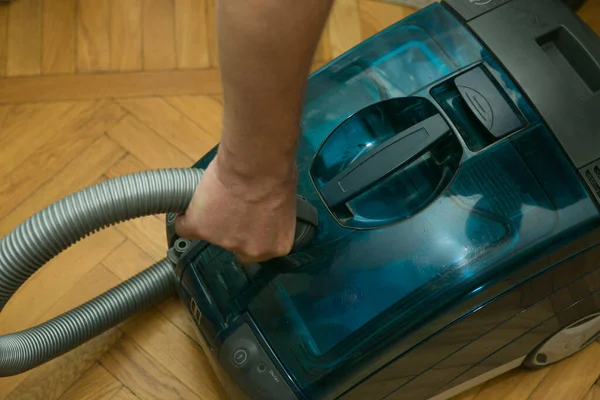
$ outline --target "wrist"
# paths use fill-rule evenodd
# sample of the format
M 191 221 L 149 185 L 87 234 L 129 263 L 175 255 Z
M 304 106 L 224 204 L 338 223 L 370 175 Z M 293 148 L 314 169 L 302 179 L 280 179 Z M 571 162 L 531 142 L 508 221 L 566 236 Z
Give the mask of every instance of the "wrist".
M 268 154 L 264 152 L 254 155 L 241 154 L 231 151 L 226 147 L 219 146 L 219 150 L 214 160 L 219 180 L 233 191 L 245 197 L 258 199 L 273 192 L 280 192 L 291 188 L 295 191 L 297 180 L 297 168 L 294 156 L 279 154 Z

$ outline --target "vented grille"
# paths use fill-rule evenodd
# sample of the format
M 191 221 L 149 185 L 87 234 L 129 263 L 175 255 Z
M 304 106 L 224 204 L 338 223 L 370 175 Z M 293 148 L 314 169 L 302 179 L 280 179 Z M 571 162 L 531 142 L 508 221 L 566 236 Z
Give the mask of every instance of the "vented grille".
M 580 171 L 586 183 L 589 190 L 594 196 L 597 203 L 600 204 L 600 160 L 599 160 L 581 169 Z

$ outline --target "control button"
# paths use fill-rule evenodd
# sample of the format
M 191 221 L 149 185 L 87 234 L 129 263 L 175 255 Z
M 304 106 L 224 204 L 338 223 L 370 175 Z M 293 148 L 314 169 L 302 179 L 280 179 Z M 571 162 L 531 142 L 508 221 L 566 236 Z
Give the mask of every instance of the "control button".
M 241 325 L 224 340 L 220 347 L 218 357 L 219 363 L 230 377 L 246 396 L 243 398 L 257 399 L 298 400 L 294 392 L 287 384 L 261 345 L 250 326 L 246 323 Z
M 262 373 L 266 371 L 266 367 L 264 363 L 262 362 L 258 365 L 257 369 L 259 373 Z
M 473 114 L 489 132 L 497 139 L 501 138 L 523 127 L 523 124 L 516 112 L 482 68 L 476 68 L 455 78 L 455 83 L 461 96 Z
M 513 0 L 444 0 L 444 2 L 454 9 L 458 14 L 468 21 L 496 8 Z
M 246 363 L 248 360 L 248 351 L 243 348 L 239 348 L 234 351 L 233 356 L 233 364 L 238 367 L 243 367 Z

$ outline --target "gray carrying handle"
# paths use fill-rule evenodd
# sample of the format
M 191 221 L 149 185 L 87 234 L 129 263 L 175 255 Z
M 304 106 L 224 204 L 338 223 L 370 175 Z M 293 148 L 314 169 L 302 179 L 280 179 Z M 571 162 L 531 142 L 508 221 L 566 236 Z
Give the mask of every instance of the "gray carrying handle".
M 319 224 L 318 213 L 316 208 L 302 197 L 297 195 L 296 199 L 297 217 L 295 235 L 294 244 L 291 252 L 295 252 L 300 250 L 308 244 L 315 234 Z
M 388 140 L 371 150 L 338 174 L 322 187 L 321 193 L 328 206 L 333 208 L 345 203 L 360 194 L 392 173 L 406 166 L 426 152 L 440 139 L 452 131 L 440 114 L 436 114 L 395 135 Z
M 314 236 L 319 224 L 319 221 L 317 209 L 304 198 L 297 194 L 296 199 L 297 218 L 294 243 L 292 248 L 292 252 L 297 252 L 307 245 Z M 176 214 L 167 214 L 167 241 L 169 248 L 174 248 L 175 244 L 180 238 L 175 231 L 175 222 Z

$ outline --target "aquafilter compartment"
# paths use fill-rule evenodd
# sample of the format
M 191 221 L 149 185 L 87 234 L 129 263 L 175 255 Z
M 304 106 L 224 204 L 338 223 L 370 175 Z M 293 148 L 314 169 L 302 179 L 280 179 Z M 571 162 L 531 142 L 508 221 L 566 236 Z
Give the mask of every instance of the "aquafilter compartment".
M 333 131 L 316 154 L 311 169 L 311 175 L 322 198 L 338 222 L 346 227 L 359 228 L 380 228 L 400 221 L 411 216 L 425 208 L 441 194 L 450 183 L 458 169 L 463 152 L 459 141 L 431 101 L 421 97 L 410 96 L 384 100 L 367 107 L 349 118 Z

